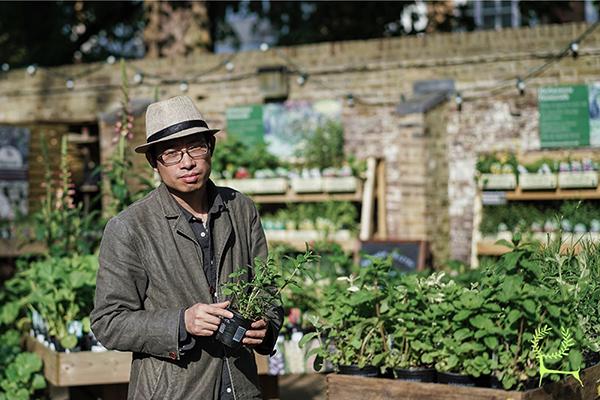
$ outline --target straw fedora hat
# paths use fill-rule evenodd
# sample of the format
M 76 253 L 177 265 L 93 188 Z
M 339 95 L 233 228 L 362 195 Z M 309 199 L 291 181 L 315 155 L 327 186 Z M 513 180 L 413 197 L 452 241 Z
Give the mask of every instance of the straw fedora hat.
M 136 147 L 134 150 L 138 153 L 144 153 L 154 144 L 191 135 L 200 133 L 213 135 L 220 131 L 217 129 L 210 129 L 199 111 L 191 99 L 186 96 L 178 96 L 169 99 L 150 104 L 146 111 L 146 143 Z

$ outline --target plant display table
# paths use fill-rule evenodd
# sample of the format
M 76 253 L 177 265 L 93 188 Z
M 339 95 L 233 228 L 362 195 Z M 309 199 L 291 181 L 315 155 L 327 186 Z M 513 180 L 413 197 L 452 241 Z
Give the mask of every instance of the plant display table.
M 597 398 L 599 386 L 597 381 L 600 377 L 600 365 L 596 365 L 581 371 L 581 377 L 584 387 L 571 378 L 557 382 L 547 384 L 540 388 L 522 392 L 496 389 L 460 386 L 432 383 L 420 383 L 411 381 L 360 377 L 347 375 L 331 374 L 327 376 L 327 399 L 332 400 L 362 400 L 367 398 L 374 400 L 394 399 L 403 400 L 427 400 L 431 399 L 442 400 L 557 400 L 591 400 Z
M 37 354 L 42 358 L 44 366 L 44 376 L 49 381 L 51 400 L 69 400 L 69 386 L 126 384 L 129 382 L 132 354 L 128 352 L 109 351 L 103 352 L 80 352 L 66 353 L 54 351 L 46 347 L 35 339 L 28 336 L 26 340 L 27 350 Z M 278 384 L 277 377 L 264 375 L 268 372 L 268 364 L 267 357 L 255 354 L 258 370 L 265 398 L 271 398 L 278 397 Z M 122 385 L 119 388 L 108 386 L 102 398 L 106 400 L 125 399 L 127 387 Z

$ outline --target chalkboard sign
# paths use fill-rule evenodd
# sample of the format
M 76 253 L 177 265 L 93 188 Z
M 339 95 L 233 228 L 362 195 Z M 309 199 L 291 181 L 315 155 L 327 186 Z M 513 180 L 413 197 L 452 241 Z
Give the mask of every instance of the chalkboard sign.
M 391 255 L 392 259 L 393 267 L 403 272 L 414 272 L 423 270 L 429 261 L 429 255 L 428 246 L 426 241 L 365 241 L 361 243 L 360 253 L 378 257 L 386 258 Z M 361 257 L 361 266 L 366 266 L 371 262 L 364 257 Z

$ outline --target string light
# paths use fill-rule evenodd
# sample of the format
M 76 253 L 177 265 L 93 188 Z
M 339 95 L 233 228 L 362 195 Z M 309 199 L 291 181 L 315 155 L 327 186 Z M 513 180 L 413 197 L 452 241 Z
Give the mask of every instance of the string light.
M 571 42 L 569 47 L 573 58 L 577 58 L 578 57 L 579 45 L 577 41 L 573 41 L 575 42 Z
M 143 73 L 142 73 L 139 71 L 137 71 L 134 75 L 133 79 L 134 83 L 138 84 L 138 85 L 143 83 L 144 77 Z
M 520 95 L 522 96 L 525 94 L 525 90 L 526 86 L 525 81 L 519 77 L 517 80 L 516 86 L 518 90 Z
M 353 107 L 355 105 L 354 96 L 352 93 L 348 93 L 346 96 L 346 102 L 348 106 L 349 107 Z
M 37 69 L 36 65 L 32 64 L 33 65 L 29 65 L 26 69 L 27 74 L 31 76 L 35 75 Z
M 116 57 L 112 55 L 111 55 L 107 57 L 106 62 L 107 64 L 111 65 L 115 64 L 116 60 Z
M 267 43 L 263 42 L 260 46 L 260 50 L 263 52 L 265 52 L 269 50 L 269 45 Z
M 1 66 L 1 70 L 4 72 L 8 72 L 10 69 L 10 65 L 7 63 L 3 63 Z
M 306 74 L 302 74 L 298 76 L 296 82 L 297 80 L 298 85 L 302 86 L 306 83 L 307 77 L 307 75 Z
M 189 90 L 189 86 L 188 82 L 184 80 L 185 81 L 181 81 L 179 85 L 179 88 L 181 92 L 185 93 Z
M 455 96 L 455 102 L 457 106 L 457 109 L 459 112 L 462 111 L 462 107 L 463 99 L 460 93 L 461 92 L 457 92 Z
M 68 88 L 66 89 L 73 90 L 75 85 L 75 84 L 73 79 L 70 78 L 66 80 L 65 85 Z
M 225 67 L 228 72 L 232 72 L 234 69 L 235 65 L 230 61 L 225 64 Z

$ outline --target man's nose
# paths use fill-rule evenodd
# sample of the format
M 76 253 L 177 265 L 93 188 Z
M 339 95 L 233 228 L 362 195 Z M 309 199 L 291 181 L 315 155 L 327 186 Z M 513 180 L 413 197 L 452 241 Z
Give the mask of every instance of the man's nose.
M 195 164 L 195 161 L 189 154 L 186 149 L 186 151 L 183 151 L 182 159 L 180 163 L 185 168 L 192 166 Z

